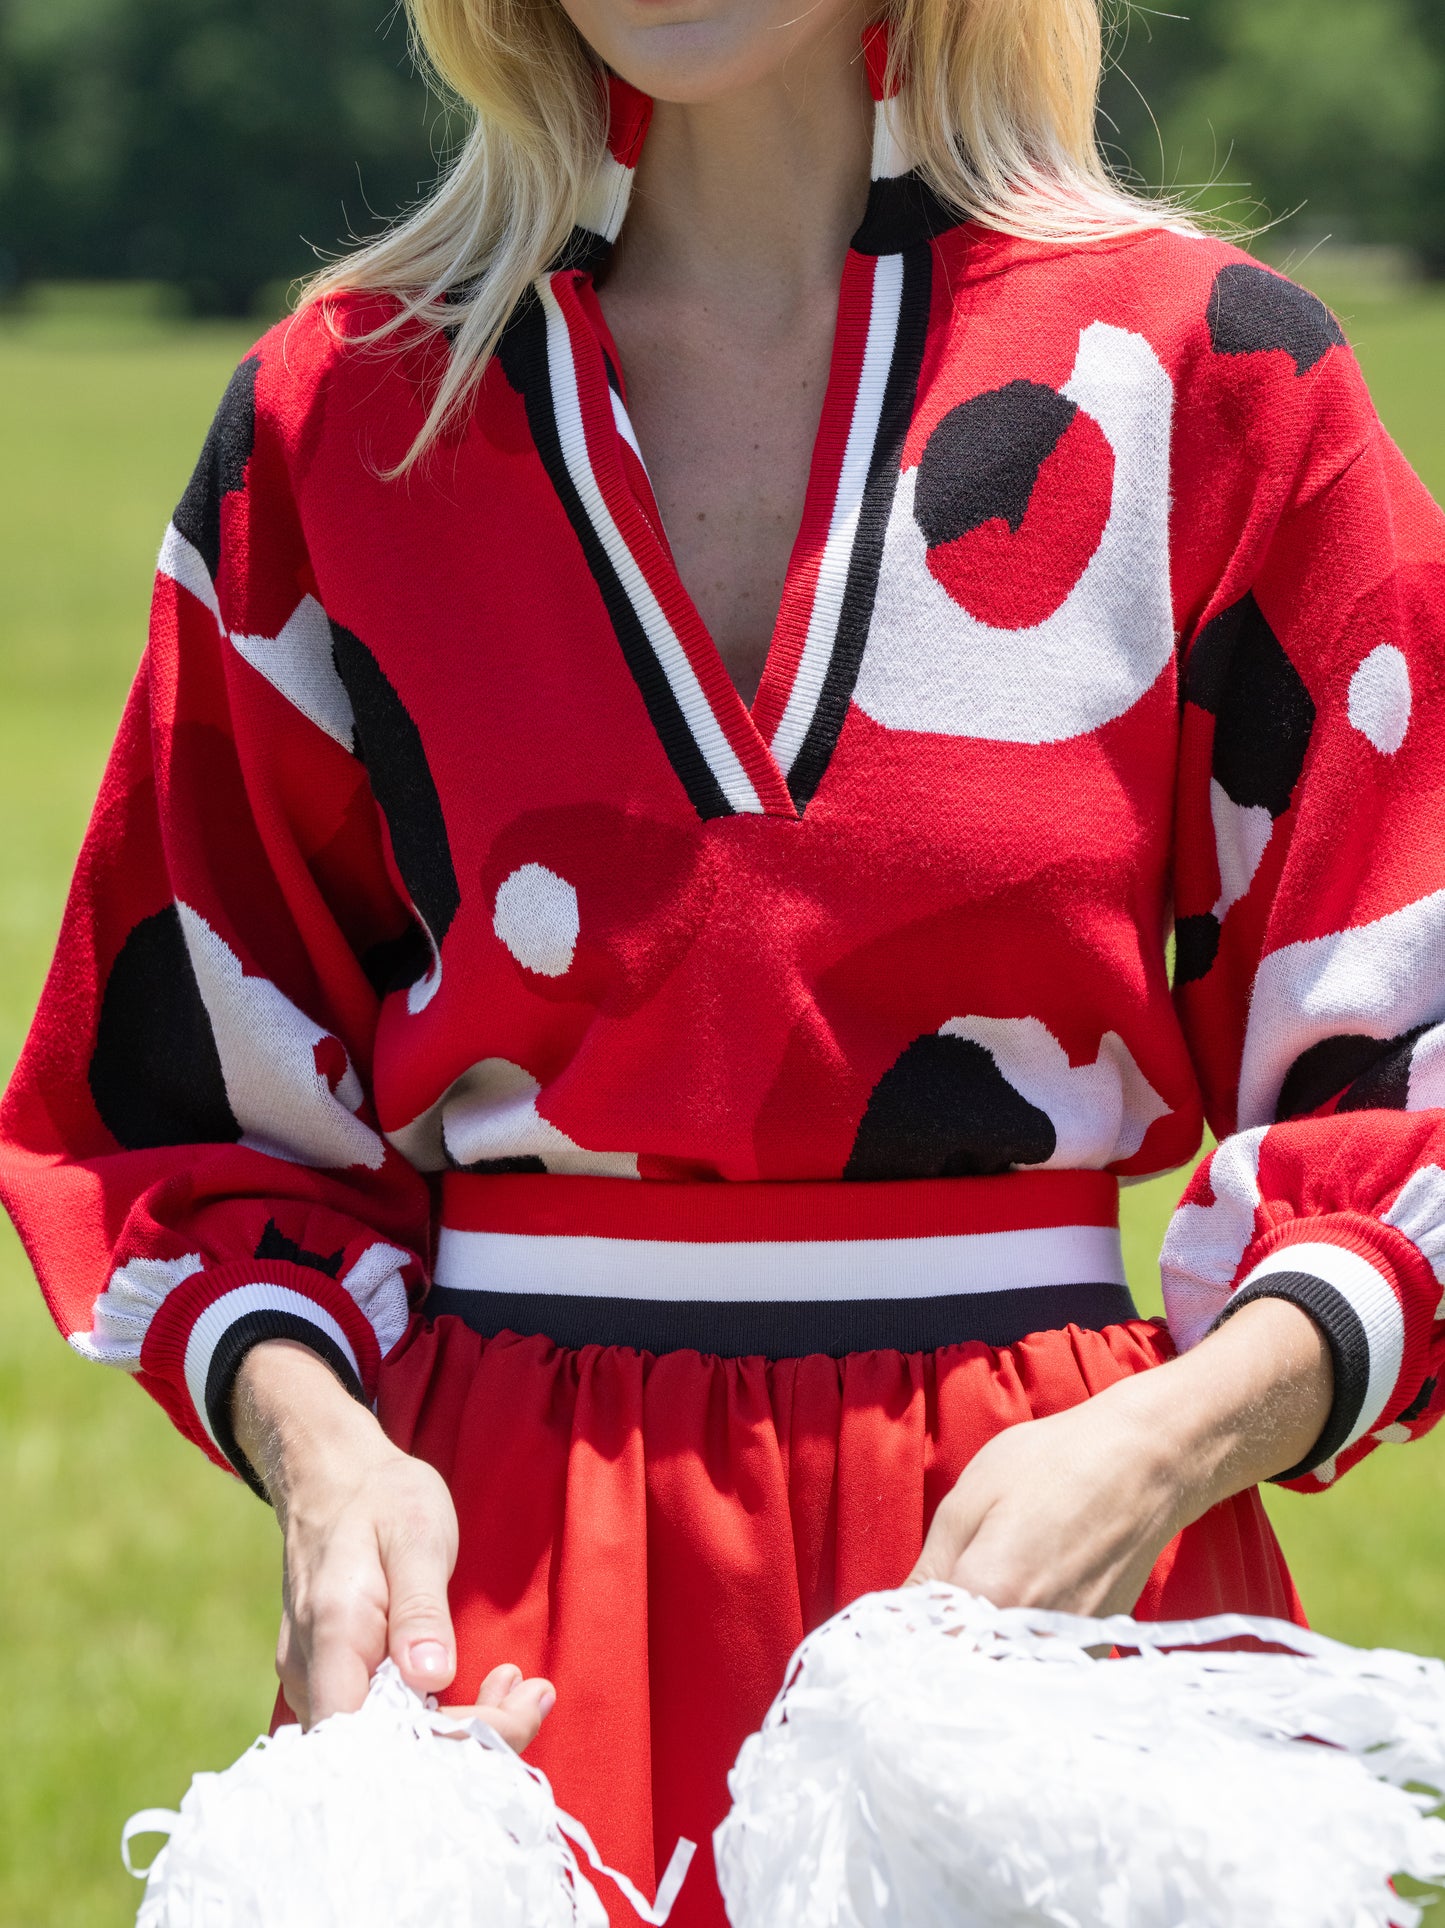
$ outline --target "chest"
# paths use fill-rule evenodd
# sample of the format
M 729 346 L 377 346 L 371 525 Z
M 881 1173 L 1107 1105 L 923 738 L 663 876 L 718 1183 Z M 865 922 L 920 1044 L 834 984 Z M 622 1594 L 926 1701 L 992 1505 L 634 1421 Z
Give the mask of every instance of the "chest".
M 333 411 L 336 451 L 354 486 L 325 486 L 323 451 L 308 498 L 308 531 L 328 611 L 385 650 L 388 674 L 443 768 L 463 785 L 455 810 L 537 789 L 608 797 L 676 823 L 767 817 L 789 851 L 810 825 L 850 826 L 850 861 L 881 877 L 864 853 L 874 836 L 902 842 L 956 902 L 1061 868 L 1160 881 L 1176 754 L 1169 532 L 1171 376 L 1141 334 L 1068 309 L 1021 342 L 1016 302 L 990 327 L 953 328 L 926 252 L 899 259 L 850 256 L 816 436 L 798 408 L 768 410 L 774 393 L 811 395 L 823 327 L 809 356 L 760 356 L 763 403 L 746 388 L 753 358 L 719 340 L 712 370 L 686 349 L 674 364 L 619 314 L 611 331 L 580 275 L 559 270 L 517 318 L 488 374 L 475 431 L 459 445 L 443 486 L 409 495 L 355 477 L 355 446 L 342 409 Z M 736 618 L 753 535 L 779 526 L 772 593 L 761 678 L 750 706 L 691 590 L 698 583 Z M 720 520 L 732 540 L 692 555 L 739 567 L 688 582 L 686 545 L 665 540 L 663 521 L 690 531 Z M 807 477 L 782 486 L 780 449 Z
M 751 705 L 761 681 L 804 505 L 826 388 L 836 320 L 836 302 L 829 290 L 782 313 L 751 305 L 741 317 L 702 305 L 673 306 L 637 299 L 623 286 L 604 295 L 604 311 L 625 372 L 628 411 L 677 571 L 742 698 Z

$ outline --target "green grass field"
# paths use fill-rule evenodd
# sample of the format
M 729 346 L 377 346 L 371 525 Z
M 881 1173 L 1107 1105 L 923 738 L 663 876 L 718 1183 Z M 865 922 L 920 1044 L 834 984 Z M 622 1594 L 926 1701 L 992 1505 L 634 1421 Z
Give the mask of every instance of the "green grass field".
M 78 1362 L 57 1340 L 9 1227 L 0 1236 L 0 1526 L 5 1579 L 0 1598 L 0 1928 L 98 1928 L 132 1919 L 139 1891 L 119 1867 L 118 1829 L 132 1808 L 176 1803 L 193 1769 L 227 1764 L 267 1721 L 279 1554 L 270 1513 L 180 1442 L 155 1408 L 124 1379 Z M 123 299 L 92 297 L 38 316 L 0 319 L 0 817 L 11 828 L 0 846 L 0 1077 L 9 1072 L 42 980 L 70 868 L 144 630 L 151 560 L 244 334 L 144 319 Z M 1325 1500 L 1276 1495 L 1271 1505 L 1316 1625 L 1350 1640 L 1445 1652 L 1445 1441 L 1385 1450 Z M 1445 293 L 1396 294 L 1387 300 L 1329 287 L 1351 328 L 1385 418 L 1438 496 L 1445 496 Z M 1127 1252 L 1139 1302 L 1157 1309 L 1157 1247 L 1180 1182 L 1173 1178 L 1126 1194 Z

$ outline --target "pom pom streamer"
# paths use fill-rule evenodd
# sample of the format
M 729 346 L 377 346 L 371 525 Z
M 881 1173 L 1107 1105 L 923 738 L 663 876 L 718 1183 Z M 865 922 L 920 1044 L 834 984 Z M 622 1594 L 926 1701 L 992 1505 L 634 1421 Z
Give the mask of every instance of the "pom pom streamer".
M 136 1928 L 426 1928 L 607 1928 L 607 1915 L 567 1839 L 623 1892 L 643 1923 L 665 1923 L 692 1857 L 693 1843 L 679 1842 L 652 1905 L 626 1878 L 603 1865 L 585 1828 L 556 1807 L 548 1782 L 481 1720 L 458 1721 L 428 1708 L 389 1661 L 378 1671 L 362 1709 L 326 1719 L 305 1735 L 293 1725 L 257 1742 L 225 1773 L 196 1775 L 178 1813 L 149 1809 L 131 1817 L 122 1834 L 122 1854 L 133 1875 L 130 1844 L 138 1836 L 157 1832 L 169 1836 L 150 1869 Z
M 867 1596 L 804 1640 L 761 1731 L 746 1741 L 729 1781 L 734 1807 L 714 1837 L 719 1876 L 733 1928 L 1011 1928 L 1032 1923 L 1091 1928 L 1416 1928 L 1422 1910 L 1390 1889 L 1396 1873 L 1431 1882 L 1445 1876 L 1445 1826 L 1420 1788 L 1445 1789 L 1445 1664 L 1389 1651 L 1360 1652 L 1283 1622 L 1234 1616 L 1165 1625 L 998 1608 L 950 1587 L 937 1585 Z M 1251 1650 L 1217 1651 L 1217 1643 L 1252 1637 Z

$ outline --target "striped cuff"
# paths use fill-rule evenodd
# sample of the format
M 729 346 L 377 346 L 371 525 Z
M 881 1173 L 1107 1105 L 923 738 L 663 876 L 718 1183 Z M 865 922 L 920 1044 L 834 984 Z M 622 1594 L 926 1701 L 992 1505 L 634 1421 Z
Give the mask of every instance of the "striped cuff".
M 1313 1449 L 1299 1464 L 1275 1476 L 1274 1484 L 1297 1480 L 1326 1466 L 1379 1424 L 1400 1381 L 1406 1346 L 1405 1316 L 1394 1283 L 1382 1262 L 1368 1258 L 1354 1246 L 1304 1239 L 1279 1245 L 1245 1275 L 1214 1323 L 1215 1329 L 1243 1306 L 1260 1298 L 1278 1297 L 1290 1300 L 1311 1316 L 1323 1332 L 1332 1354 L 1335 1393 L 1331 1413 Z
M 141 1360 L 142 1368 L 184 1388 L 200 1426 L 215 1449 L 262 1498 L 270 1498 L 235 1440 L 230 1401 L 239 1368 L 250 1349 L 264 1340 L 283 1338 L 306 1346 L 326 1362 L 353 1397 L 369 1405 L 381 1359 L 376 1334 L 346 1289 L 311 1269 L 286 1263 L 237 1263 L 210 1269 L 189 1279 L 168 1296 L 147 1333 Z

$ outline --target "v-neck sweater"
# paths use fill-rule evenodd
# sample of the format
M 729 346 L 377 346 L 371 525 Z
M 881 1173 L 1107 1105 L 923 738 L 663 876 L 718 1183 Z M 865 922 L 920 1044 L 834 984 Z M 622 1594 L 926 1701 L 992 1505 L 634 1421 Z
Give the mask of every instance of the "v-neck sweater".
M 943 1186 L 1027 1208 L 1040 1173 L 1106 1187 L 1187 1162 L 1207 1121 L 1219 1141 L 1174 1218 L 1162 1257 L 1167 1314 L 1180 1347 L 1257 1295 L 1292 1297 L 1324 1327 L 1335 1360 L 1335 1410 L 1299 1484 L 1318 1489 L 1375 1445 L 1427 1430 L 1443 1406 L 1437 1309 L 1445 1276 L 1444 520 L 1379 425 L 1339 325 L 1315 298 L 1226 244 L 1160 228 L 1090 245 L 1021 242 L 956 218 L 906 165 L 890 101 L 880 99 L 870 205 L 845 263 L 827 394 L 770 655 L 751 710 L 738 696 L 673 564 L 592 280 L 621 224 L 648 103 L 614 85 L 612 143 L 588 221 L 515 312 L 465 421 L 403 482 L 383 478 L 421 426 L 442 344 L 358 344 L 389 304 L 357 295 L 274 327 L 238 368 L 164 542 L 147 648 L 80 861 L 52 975 L 4 1108 L 0 1179 L 59 1324 L 78 1351 L 137 1373 L 206 1450 L 233 1452 L 224 1411 L 238 1358 L 261 1336 L 299 1336 L 366 1396 L 429 1288 L 442 1172 L 594 1201 L 613 1227 L 662 1198 L 858 1212 L 871 1184 Z

